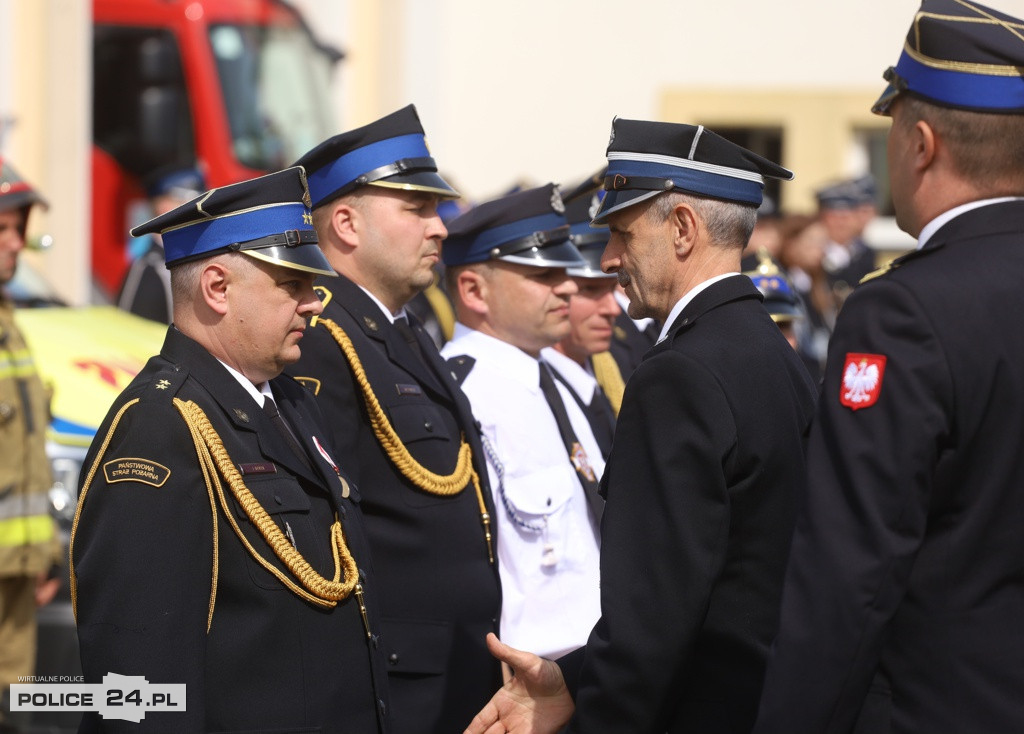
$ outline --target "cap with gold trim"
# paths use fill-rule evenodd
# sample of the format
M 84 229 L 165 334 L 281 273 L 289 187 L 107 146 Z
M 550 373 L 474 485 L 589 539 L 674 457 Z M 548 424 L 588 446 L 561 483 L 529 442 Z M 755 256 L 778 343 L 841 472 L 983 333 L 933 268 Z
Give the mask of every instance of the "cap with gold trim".
M 38 205 L 48 209 L 48 202 L 28 183 L 24 180 L 3 156 L 0 156 L 0 211 L 5 211 Z
M 792 180 L 793 173 L 779 165 L 727 140 L 700 125 L 633 120 L 614 118 L 612 125 L 612 137 L 607 150 L 608 168 L 604 183 L 606 194 L 594 219 L 593 224 L 605 224 L 609 214 L 637 204 L 668 191 L 674 190 L 758 207 L 762 202 L 765 177 Z
M 317 236 L 313 227 L 304 170 L 300 167 L 294 167 L 239 183 L 213 189 L 178 207 L 130 230 L 133 237 L 157 232 L 162 236 L 166 265 L 170 266 L 229 252 L 240 252 L 259 260 L 291 269 L 331 276 L 336 275 L 317 245 Z
M 568 223 L 565 218 L 565 208 L 556 185 L 549 183 L 544 186 L 517 192 L 480 204 L 448 224 L 448 235 L 442 247 L 442 258 L 446 267 L 496 260 L 538 267 L 568 268 L 583 267 L 587 264 L 570 240 Z
M 1020 73 L 1024 63 L 1024 21 L 968 0 L 923 0 L 910 28 L 900 57 L 895 67 L 889 67 L 883 75 L 889 85 L 872 107 L 875 114 L 886 115 L 893 101 L 901 94 L 909 94 L 940 106 L 983 112 L 1024 113 L 1024 76 Z
M 325 204 L 364 185 L 434 193 L 446 198 L 457 198 L 460 194 L 438 174 L 436 163 L 430 154 L 415 106 L 410 105 L 362 127 L 333 136 L 306 153 L 294 165 L 302 165 L 307 171 L 313 209 Z

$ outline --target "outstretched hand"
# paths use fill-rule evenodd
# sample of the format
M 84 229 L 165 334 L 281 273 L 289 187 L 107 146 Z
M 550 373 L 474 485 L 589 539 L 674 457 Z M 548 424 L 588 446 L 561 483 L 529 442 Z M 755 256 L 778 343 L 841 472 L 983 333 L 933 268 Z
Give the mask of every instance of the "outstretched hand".
M 559 668 L 556 664 L 531 653 L 517 650 L 499 641 L 495 635 L 488 633 L 487 644 L 492 655 L 510 666 L 514 674 L 475 717 L 464 734 L 555 734 L 570 718 L 574 710 L 574 705 Z

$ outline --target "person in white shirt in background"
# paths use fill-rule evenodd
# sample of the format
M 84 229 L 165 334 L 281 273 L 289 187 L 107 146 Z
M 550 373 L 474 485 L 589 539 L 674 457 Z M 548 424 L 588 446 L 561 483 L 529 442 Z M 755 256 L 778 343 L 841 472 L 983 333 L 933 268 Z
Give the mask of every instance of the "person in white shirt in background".
M 453 339 L 441 351 L 470 401 L 481 428 L 497 516 L 498 553 L 503 593 L 500 625 L 503 639 L 542 655 L 556 657 L 583 645 L 600 612 L 598 579 L 599 531 L 603 500 L 596 491 L 605 463 L 585 415 L 566 390 L 560 390 L 539 353 L 569 334 L 569 300 L 578 290 L 566 269 L 586 265 L 570 240 L 562 202 L 555 185 L 550 184 L 486 202 L 451 222 L 443 251 L 448 286 L 458 317 Z

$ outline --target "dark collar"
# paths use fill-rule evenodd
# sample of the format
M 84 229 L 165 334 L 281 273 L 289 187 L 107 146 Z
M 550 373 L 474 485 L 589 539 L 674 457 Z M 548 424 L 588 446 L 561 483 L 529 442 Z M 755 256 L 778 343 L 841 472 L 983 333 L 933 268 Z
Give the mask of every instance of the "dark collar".
M 764 300 L 762 295 L 747 276 L 737 275 L 721 279 L 707 287 L 695 296 L 676 317 L 669 329 L 667 341 L 679 330 L 688 328 L 702 316 L 706 313 L 726 303 L 738 300 L 747 299 Z

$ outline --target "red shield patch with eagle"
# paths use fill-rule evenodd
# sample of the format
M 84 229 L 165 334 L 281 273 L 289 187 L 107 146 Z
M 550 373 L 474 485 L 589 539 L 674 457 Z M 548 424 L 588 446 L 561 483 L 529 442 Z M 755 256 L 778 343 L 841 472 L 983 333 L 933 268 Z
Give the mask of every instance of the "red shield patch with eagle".
M 886 362 L 886 357 L 882 355 L 855 353 L 848 353 L 844 364 L 840 394 L 840 400 L 841 404 L 854 410 L 869 407 L 877 402 L 880 393 Z

